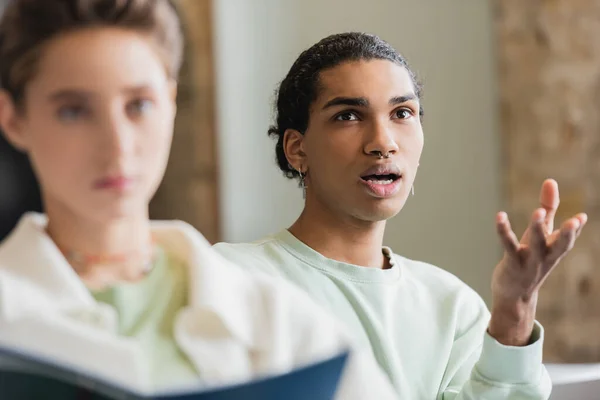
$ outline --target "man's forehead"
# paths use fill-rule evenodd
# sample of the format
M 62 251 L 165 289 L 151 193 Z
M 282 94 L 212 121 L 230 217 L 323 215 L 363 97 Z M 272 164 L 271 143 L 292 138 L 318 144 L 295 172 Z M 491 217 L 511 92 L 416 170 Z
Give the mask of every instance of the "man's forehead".
M 389 97 L 404 96 L 415 91 L 413 80 L 405 68 L 393 62 L 385 60 L 372 60 L 368 61 L 349 62 L 321 72 L 318 83 L 319 101 L 327 101 L 332 98 L 339 97 L 366 97 L 387 95 Z

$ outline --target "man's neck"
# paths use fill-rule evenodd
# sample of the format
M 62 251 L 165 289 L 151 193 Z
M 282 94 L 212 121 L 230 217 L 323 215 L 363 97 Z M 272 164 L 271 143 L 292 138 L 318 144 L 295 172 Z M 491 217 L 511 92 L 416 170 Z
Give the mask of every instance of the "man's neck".
M 328 258 L 355 265 L 376 268 L 389 268 L 390 264 L 388 259 L 382 253 L 383 238 L 385 229 L 385 221 L 371 222 L 361 221 L 355 218 L 343 218 L 331 212 L 320 207 L 312 207 L 306 206 L 298 220 L 288 229 L 292 234 L 306 245 Z

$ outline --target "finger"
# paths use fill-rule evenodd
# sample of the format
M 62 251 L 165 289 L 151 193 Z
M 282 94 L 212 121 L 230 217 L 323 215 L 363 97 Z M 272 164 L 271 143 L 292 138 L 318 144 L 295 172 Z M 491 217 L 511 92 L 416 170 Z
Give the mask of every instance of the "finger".
M 572 249 L 576 240 L 576 235 L 581 225 L 580 220 L 576 218 L 571 218 L 564 223 L 559 232 L 559 234 L 555 242 L 551 245 L 549 253 L 545 263 L 548 268 L 552 268 L 561 259 Z
M 558 207 L 560 202 L 558 184 L 554 179 L 546 179 L 542 185 L 540 193 L 540 199 L 539 199 L 541 207 L 545 209 L 546 213 L 546 216 L 544 220 L 546 234 L 550 234 L 554 229 L 554 221 Z
M 579 223 L 579 227 L 577 229 L 575 233 L 576 238 L 578 238 L 582 231 L 588 220 L 588 216 L 584 213 L 581 213 L 574 216 L 573 219 L 577 219 Z M 560 229 L 556 229 L 547 239 L 548 246 L 552 246 L 560 236 Z
M 508 256 L 513 257 L 517 257 L 517 252 L 519 248 L 519 242 L 517 237 L 512 230 L 507 214 L 504 212 L 499 212 L 496 217 L 496 222 L 497 232 L 501 240 L 503 246 Z
M 548 246 L 552 246 L 560 236 L 560 229 L 557 229 L 552 232 L 547 238 L 547 244 Z
M 529 244 L 530 236 L 531 234 L 529 226 L 527 228 L 521 237 L 520 242 L 522 244 Z
M 535 211 L 532 215 L 529 228 L 530 234 L 529 247 L 534 258 L 540 261 L 546 259 L 547 247 L 545 227 L 545 222 L 546 213 L 545 209 L 541 208 Z
M 582 231 L 588 220 L 588 218 L 587 214 L 583 213 L 580 213 L 575 216 L 579 221 L 580 224 L 579 227 L 576 232 L 576 239 L 580 235 Z

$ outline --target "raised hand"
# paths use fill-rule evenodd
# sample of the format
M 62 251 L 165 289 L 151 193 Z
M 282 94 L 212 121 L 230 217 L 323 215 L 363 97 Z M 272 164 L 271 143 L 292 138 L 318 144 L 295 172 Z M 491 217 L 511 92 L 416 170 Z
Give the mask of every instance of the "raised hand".
M 488 331 L 493 338 L 506 345 L 519 346 L 528 344 L 533 328 L 539 290 L 545 280 L 560 261 L 573 247 L 587 220 L 587 215 L 582 213 L 578 214 L 564 222 L 560 228 L 553 231 L 554 219 L 559 203 L 558 184 L 553 180 L 546 180 L 542 186 L 540 197 L 541 207 L 533 212 L 529 226 L 520 241 L 512 230 L 506 213 L 501 212 L 497 216 L 497 230 L 505 250 L 503 258 L 494 271 L 492 281 L 492 294 L 493 298 L 492 315 Z

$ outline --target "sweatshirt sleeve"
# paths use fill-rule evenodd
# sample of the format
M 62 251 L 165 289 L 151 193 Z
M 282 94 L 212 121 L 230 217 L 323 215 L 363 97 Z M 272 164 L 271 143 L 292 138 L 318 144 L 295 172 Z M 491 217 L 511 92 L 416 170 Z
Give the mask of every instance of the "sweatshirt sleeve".
M 490 315 L 484 302 L 475 292 L 471 292 L 463 304 L 463 312 L 462 331 L 457 334 L 443 381 L 438 394 L 438 400 L 544 400 L 549 398 L 551 390 L 551 382 L 548 374 L 542 363 L 542 354 L 544 334 L 542 326 L 536 321 L 530 344 L 522 347 L 503 346 L 486 332 Z

